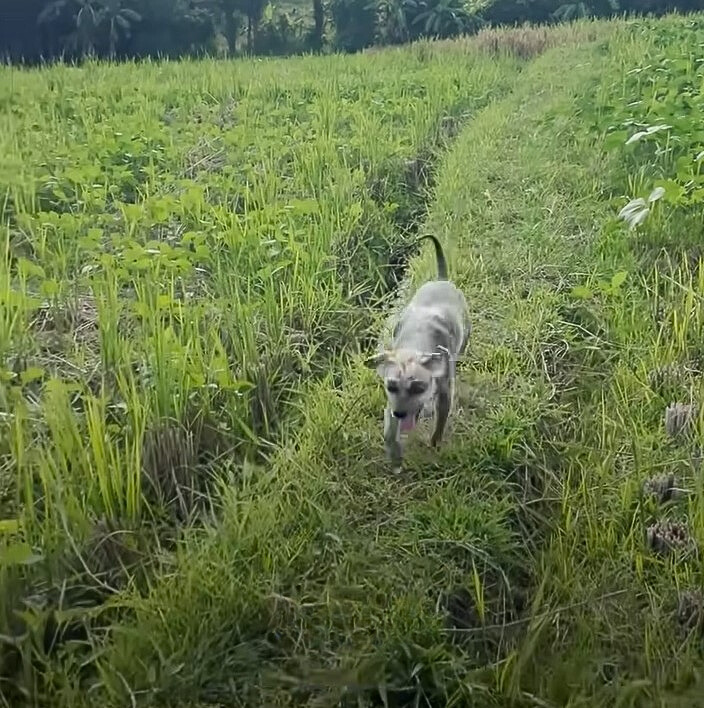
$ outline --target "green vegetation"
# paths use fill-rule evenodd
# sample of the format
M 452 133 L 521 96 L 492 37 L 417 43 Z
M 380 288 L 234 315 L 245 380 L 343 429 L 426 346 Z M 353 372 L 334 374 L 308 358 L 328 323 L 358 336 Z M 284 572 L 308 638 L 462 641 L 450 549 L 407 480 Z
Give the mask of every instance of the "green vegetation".
M 482 27 L 490 26 L 564 22 L 580 18 L 606 18 L 624 14 L 661 14 L 674 11 L 691 12 L 700 9 L 700 0 L 212 0 L 4 0 L 0 26 L 0 57 L 12 62 L 79 61 L 88 56 L 115 59 L 134 57 L 231 56 L 244 54 L 287 55 L 331 50 L 353 52 L 374 45 L 399 44 L 422 38 L 446 38 L 474 34 Z
M 0 686 L 5 703 L 60 706 L 193 705 L 694 706 L 700 698 L 704 603 L 699 549 L 704 541 L 701 476 L 702 300 L 702 135 L 704 18 L 695 16 L 632 22 L 584 22 L 552 28 L 483 31 L 470 40 L 427 43 L 360 56 L 231 63 L 211 61 L 2 72 L 8 96 L 0 140 L 4 242 L 0 264 L 0 489 Z M 457 406 L 447 443 L 437 452 L 426 447 L 423 428 L 409 445 L 407 470 L 394 477 L 385 464 L 381 439 L 382 389 L 360 358 L 383 327 L 391 295 L 434 274 L 433 254 L 412 250 L 417 230 L 429 229 L 445 242 L 454 279 L 468 294 L 475 332 L 460 374 Z

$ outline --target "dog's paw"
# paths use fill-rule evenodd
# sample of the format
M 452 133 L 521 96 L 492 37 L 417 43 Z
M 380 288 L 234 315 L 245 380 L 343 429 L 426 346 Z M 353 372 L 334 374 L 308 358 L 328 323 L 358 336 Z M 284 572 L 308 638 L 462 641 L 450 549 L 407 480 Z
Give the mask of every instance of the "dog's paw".
M 442 440 L 441 436 L 439 436 L 433 435 L 430 440 L 430 445 L 432 448 L 436 448 L 440 445 Z

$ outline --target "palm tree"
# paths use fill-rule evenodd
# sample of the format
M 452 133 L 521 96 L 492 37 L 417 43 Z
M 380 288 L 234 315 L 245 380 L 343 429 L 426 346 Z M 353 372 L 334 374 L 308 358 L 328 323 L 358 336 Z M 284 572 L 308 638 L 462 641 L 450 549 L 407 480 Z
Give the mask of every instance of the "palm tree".
M 312 0 L 313 8 L 314 27 L 312 34 L 312 42 L 314 51 L 320 51 L 322 48 L 325 18 L 325 12 L 323 2 L 323 0 Z
M 413 21 L 415 25 L 423 23 L 423 34 L 432 37 L 445 37 L 460 34 L 471 26 L 472 16 L 463 0 L 430 0 L 430 2 L 418 2 L 420 11 Z
M 67 47 L 80 52 L 85 55 L 93 52 L 103 30 L 107 28 L 109 53 L 113 58 L 121 34 L 128 37 L 133 23 L 141 21 L 141 16 L 135 11 L 124 6 L 121 0 L 52 0 L 39 15 L 38 20 L 40 24 L 56 21 L 62 16 L 70 13 L 74 29 L 64 40 Z
M 372 0 L 369 7 L 377 10 L 377 39 L 384 43 L 400 43 L 405 42 L 412 38 L 412 33 L 409 24 L 409 18 L 413 18 L 420 10 L 418 4 L 415 0 Z
M 62 16 L 72 12 L 72 24 L 74 28 L 63 40 L 66 47 L 71 50 L 78 51 L 84 54 L 91 53 L 96 39 L 96 17 L 93 0 L 51 0 L 39 15 L 37 20 L 40 25 L 58 21 Z
M 123 6 L 121 0 L 100 0 L 100 5 L 97 15 L 98 26 L 107 25 L 108 29 L 109 53 L 110 57 L 114 58 L 118 41 L 121 35 L 128 38 L 133 24 L 141 21 L 141 16 L 134 10 Z
M 239 0 L 240 10 L 247 20 L 247 47 L 248 53 L 252 54 L 254 47 L 254 35 L 261 21 L 267 0 Z

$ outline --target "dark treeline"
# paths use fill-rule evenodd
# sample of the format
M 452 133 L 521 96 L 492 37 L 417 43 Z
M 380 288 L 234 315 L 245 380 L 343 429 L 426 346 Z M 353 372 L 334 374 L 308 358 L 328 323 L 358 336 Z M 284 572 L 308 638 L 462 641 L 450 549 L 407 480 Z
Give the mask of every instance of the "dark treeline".
M 704 0 L 288 0 L 285 6 L 269 0 L 0 0 L 0 57 L 15 62 L 35 62 L 55 59 L 76 60 L 89 55 L 114 58 L 198 55 L 283 54 L 330 49 L 354 51 L 370 45 L 400 43 L 423 37 L 448 37 L 472 32 L 485 25 L 564 21 L 585 16 L 602 17 L 625 13 L 646 13 L 661 14 L 671 11 L 691 11 L 703 8 Z

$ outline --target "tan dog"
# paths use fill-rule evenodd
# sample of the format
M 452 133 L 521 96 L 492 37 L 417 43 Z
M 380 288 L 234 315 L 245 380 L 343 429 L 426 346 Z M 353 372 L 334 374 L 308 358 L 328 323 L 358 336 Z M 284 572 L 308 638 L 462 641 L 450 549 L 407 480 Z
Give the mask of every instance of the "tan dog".
M 385 451 L 397 472 L 402 461 L 401 432 L 409 432 L 413 430 L 424 407 L 434 399 L 436 424 L 430 445 L 437 446 L 441 441 L 453 401 L 456 360 L 465 350 L 471 329 L 464 294 L 448 279 L 447 266 L 441 244 L 433 235 L 422 236 L 433 241 L 437 257 L 438 279 L 424 284 L 416 293 L 402 313 L 393 331 L 392 349 L 381 353 L 365 362 L 371 368 L 375 368 L 384 381 L 387 395 L 384 423 Z

